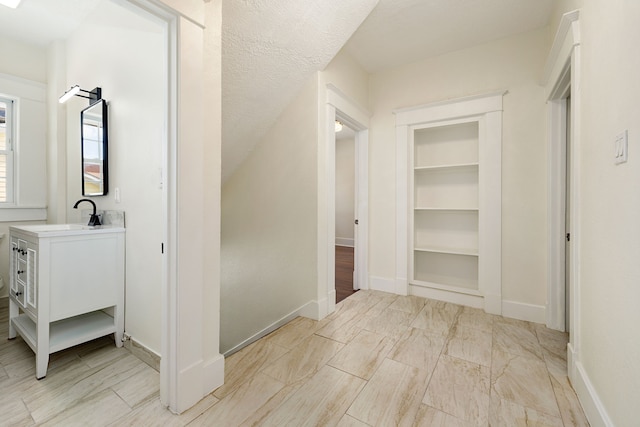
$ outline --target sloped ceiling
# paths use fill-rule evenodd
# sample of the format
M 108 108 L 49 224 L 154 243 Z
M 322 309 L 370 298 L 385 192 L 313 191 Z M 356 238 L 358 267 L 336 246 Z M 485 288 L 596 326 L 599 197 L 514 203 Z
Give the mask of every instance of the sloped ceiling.
M 222 167 L 223 181 L 232 174 L 274 122 L 280 113 L 315 72 L 324 69 L 373 9 L 379 0 L 223 0 L 222 52 L 222 93 L 223 99 L 222 116 L 223 126 Z

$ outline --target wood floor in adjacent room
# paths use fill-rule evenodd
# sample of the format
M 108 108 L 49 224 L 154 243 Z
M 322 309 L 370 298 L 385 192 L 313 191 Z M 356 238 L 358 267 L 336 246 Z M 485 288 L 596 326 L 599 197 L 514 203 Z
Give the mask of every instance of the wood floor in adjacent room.
M 353 286 L 354 258 L 354 247 L 335 246 L 335 279 L 336 299 L 336 303 L 338 303 L 354 293 Z
M 337 310 L 321 322 L 300 317 L 228 358 L 225 370 L 225 384 L 183 415 L 176 416 L 161 408 L 158 397 L 159 374 L 123 349 L 117 349 L 106 338 L 54 354 L 45 380 L 36 381 L 33 354 L 21 339 L 0 341 L 0 425 L 23 426 L 38 424 L 68 426 L 234 426 L 238 425 L 283 426 L 505 426 L 588 426 L 566 374 L 566 334 L 550 330 L 540 325 L 489 315 L 479 310 L 411 296 L 400 296 L 373 291 L 359 291 L 337 305 Z M 0 310 L 0 333 L 6 337 L 8 315 L 6 307 Z

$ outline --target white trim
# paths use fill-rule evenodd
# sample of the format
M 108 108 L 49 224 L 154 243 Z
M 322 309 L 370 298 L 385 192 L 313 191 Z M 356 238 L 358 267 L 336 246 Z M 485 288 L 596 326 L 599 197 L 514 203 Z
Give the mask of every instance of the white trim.
M 580 213 L 581 181 L 580 167 L 581 147 L 581 56 L 579 10 L 563 14 L 545 71 L 546 91 L 550 102 L 549 167 L 549 233 L 555 232 L 559 224 L 564 222 L 563 213 L 559 206 L 561 199 L 554 181 L 562 172 L 562 148 L 557 146 L 564 142 L 561 126 L 556 122 L 566 120 L 556 101 L 564 96 L 562 88 L 567 85 L 567 75 L 569 70 L 571 93 L 571 140 L 567 147 L 570 151 L 570 222 L 571 243 L 570 276 L 570 341 L 567 348 L 568 362 L 568 375 L 592 425 L 612 425 L 581 363 L 581 328 L 580 261 L 581 217 Z M 565 279 L 561 279 L 562 262 L 549 259 L 547 322 L 549 327 L 557 327 L 559 321 L 564 319 L 564 293 Z M 564 242 L 549 234 L 549 256 L 559 256 L 564 253 Z
M 198 400 L 210 393 L 224 383 L 224 376 L 225 356 L 218 354 L 209 360 L 204 362 L 202 367 L 202 371 L 204 378 L 203 385 L 203 389 Z
M 613 427 L 614 423 L 609 416 L 595 388 L 591 382 L 582 364 L 579 362 L 575 365 L 576 374 L 572 380 L 572 385 L 575 390 L 588 421 L 591 426 L 602 426 Z
M 319 307 L 323 305 L 323 302 L 311 301 L 306 304 L 293 311 L 267 326 L 267 327 L 259 331 L 235 346 L 224 353 L 224 357 L 228 357 L 245 347 L 267 335 L 298 317 L 305 317 L 317 320 L 317 316 L 313 315 L 320 312 Z M 335 300 L 335 294 L 334 296 L 334 302 Z
M 409 125 L 420 123 L 438 122 L 448 120 L 483 114 L 493 111 L 502 111 L 502 97 L 508 92 L 504 90 L 494 92 L 447 100 L 440 101 L 422 105 L 392 110 L 396 117 L 396 126 Z
M 507 91 L 500 91 L 487 94 L 443 101 L 421 106 L 395 110 L 396 120 L 396 283 L 397 293 L 404 295 L 415 293 L 432 298 L 440 298 L 447 301 L 484 308 L 488 313 L 501 315 L 501 166 L 502 114 L 503 96 Z M 458 292 L 441 289 L 433 289 L 426 291 L 424 287 L 408 283 L 412 278 L 412 244 L 413 200 L 410 175 L 413 171 L 412 149 L 413 143 L 413 131 L 418 128 L 445 125 L 472 121 L 478 122 L 478 134 L 481 147 L 479 151 L 479 163 L 486 167 L 479 168 L 479 230 L 490 230 L 490 236 L 481 236 L 479 240 L 479 251 L 480 255 L 478 269 L 479 279 L 478 288 L 480 296 L 462 294 Z
M 350 238 L 336 237 L 335 240 L 335 245 L 338 246 L 350 247 L 354 247 L 354 238 Z
M 578 300 L 579 250 L 579 213 L 577 208 L 579 199 L 579 180 L 580 103 L 581 89 L 579 82 L 580 50 L 579 10 L 563 14 L 545 69 L 544 80 L 548 103 L 548 205 L 548 262 L 547 293 L 547 314 L 546 323 L 549 328 L 565 331 L 565 218 L 564 205 L 566 182 L 566 149 L 570 149 L 571 169 L 569 184 L 571 191 L 570 211 L 571 241 L 572 252 L 570 261 L 571 313 L 571 329 L 576 330 L 577 314 L 573 308 Z M 566 99 L 568 87 L 571 87 L 571 133 L 572 141 L 566 141 Z M 571 340 L 580 339 L 571 331 Z
M 318 191 L 320 215 L 324 215 L 324 219 L 318 221 L 319 230 L 328 234 L 318 236 L 318 248 L 319 282 L 326 276 L 326 283 L 318 283 L 318 301 L 327 301 L 319 306 L 320 310 L 318 320 L 335 310 L 335 246 L 336 242 L 335 231 L 335 128 L 334 123 L 337 118 L 356 132 L 355 143 L 356 171 L 356 208 L 355 212 L 358 223 L 354 237 L 354 285 L 362 289 L 368 289 L 368 178 L 369 112 L 350 99 L 332 84 L 326 84 L 325 101 L 324 134 L 325 151 L 319 153 L 319 187 L 322 182 L 326 191 Z M 324 274 L 319 270 L 326 266 Z M 321 226 L 326 223 L 326 230 Z M 327 259 L 324 263 L 324 255 Z
M 47 221 L 47 207 L 26 207 L 4 206 L 0 205 L 0 222 L 8 222 L 31 221 Z
M 369 276 L 369 287 L 371 290 L 375 290 L 389 293 L 398 294 L 398 285 L 395 280 L 387 278 L 373 276 Z
M 424 298 L 432 299 L 475 308 L 483 309 L 485 306 L 484 299 L 482 296 L 448 291 L 431 287 L 427 287 L 409 284 L 408 294 L 418 296 Z
M 510 318 L 532 322 L 541 324 L 545 324 L 546 316 L 546 306 L 523 303 L 521 302 L 502 300 L 502 316 Z
M 546 86 L 551 79 L 558 66 L 567 60 L 570 55 L 567 51 L 567 46 L 573 47 L 575 42 L 580 43 L 579 36 L 577 39 L 573 36 L 573 41 L 571 38 L 567 37 L 572 29 L 572 23 L 579 21 L 579 10 L 575 10 L 570 12 L 565 13 L 562 17 L 555 35 L 553 44 L 548 56 L 543 73 L 543 79 L 542 84 Z M 557 78 L 552 81 L 557 81 Z

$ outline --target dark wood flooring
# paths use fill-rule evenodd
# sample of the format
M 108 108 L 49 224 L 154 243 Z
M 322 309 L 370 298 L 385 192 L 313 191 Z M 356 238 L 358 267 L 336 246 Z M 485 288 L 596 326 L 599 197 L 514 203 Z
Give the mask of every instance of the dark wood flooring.
M 338 303 L 354 293 L 353 286 L 354 256 L 354 247 L 335 246 L 335 277 L 336 299 L 336 303 Z

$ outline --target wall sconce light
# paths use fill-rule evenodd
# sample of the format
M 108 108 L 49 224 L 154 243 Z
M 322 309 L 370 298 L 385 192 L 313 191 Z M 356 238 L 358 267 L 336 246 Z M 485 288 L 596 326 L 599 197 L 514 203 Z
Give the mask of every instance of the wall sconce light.
M 343 127 L 343 125 L 340 121 L 336 120 L 335 121 L 335 132 L 339 132 L 342 131 Z
M 101 94 L 101 88 L 97 87 L 90 91 L 85 90 L 81 89 L 78 85 L 74 85 L 62 95 L 59 99 L 59 103 L 64 103 L 70 99 L 74 96 L 85 98 L 90 100 L 90 105 L 102 99 Z M 79 93 L 80 92 L 88 94 L 88 96 Z

